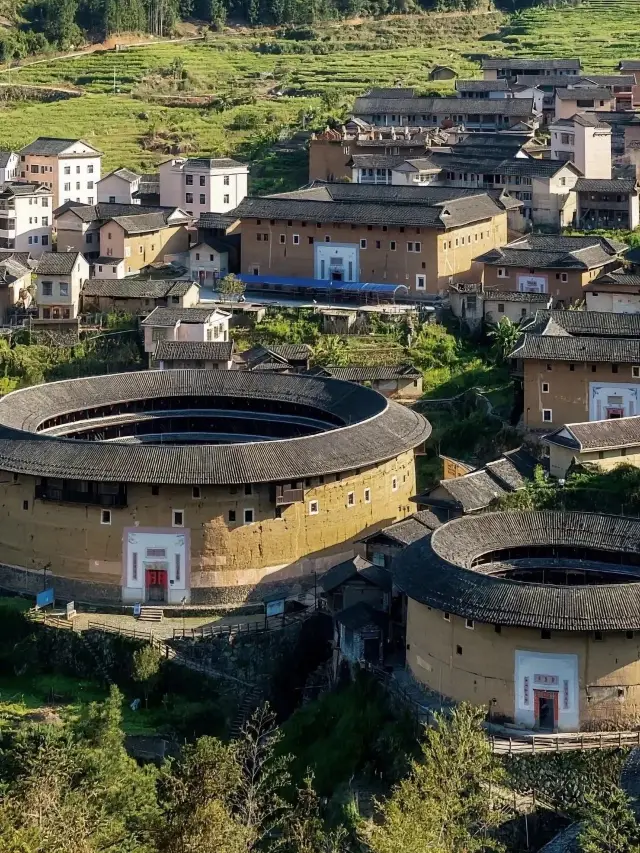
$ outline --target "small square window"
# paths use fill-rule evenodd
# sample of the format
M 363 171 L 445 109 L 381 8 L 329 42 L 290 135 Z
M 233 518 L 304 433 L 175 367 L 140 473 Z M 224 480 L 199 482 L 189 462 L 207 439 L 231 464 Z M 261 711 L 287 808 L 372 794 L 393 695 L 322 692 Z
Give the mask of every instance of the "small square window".
M 330 243 L 331 242 L 331 238 L 330 235 L 325 235 L 325 237 L 324 239 L 326 243 Z
M 458 645 L 456 647 L 456 654 L 461 656 L 462 654 L 462 646 Z
M 502 626 L 498 624 L 496 624 L 495 626 L 494 624 L 494 629 L 495 633 L 500 634 L 501 634 L 502 630 Z
M 244 492 L 245 496 L 249 496 L 253 494 L 252 489 L 252 484 L 245 484 L 244 487 Z
M 592 373 L 596 373 L 597 371 L 597 367 L 594 363 L 591 367 L 591 371 Z
M 627 631 L 626 634 L 626 638 L 632 640 L 634 637 L 634 632 L 632 631 Z
M 446 621 L 450 621 L 450 613 L 448 612 L 443 612 L 443 619 Z
M 545 382 L 543 382 L 542 385 L 542 393 L 549 393 L 549 383 Z
M 317 500 L 312 500 L 314 501 L 310 501 L 308 506 L 309 510 L 309 515 L 313 515 L 318 514 L 319 510 L 319 504 Z
M 474 620 L 472 619 L 466 619 L 465 622 L 465 628 L 470 630 L 474 630 Z
M 551 639 L 551 634 L 550 630 L 542 629 L 541 632 L 541 639 Z
M 543 422 L 552 422 L 552 410 L 548 409 L 543 409 L 542 413 L 543 417 L 542 416 Z
M 354 492 L 349 492 L 347 495 L 347 507 L 351 507 L 355 505 L 355 497 Z
M 279 236 L 279 240 L 280 244 L 286 244 L 286 235 L 284 234 L 280 234 Z
M 640 378 L 640 366 L 633 366 L 632 369 L 632 378 Z
M 254 510 L 251 508 L 244 508 L 244 523 L 249 524 L 254 522 Z
M 381 247 L 381 241 L 377 240 L 375 241 L 376 249 L 380 249 Z
M 28 510 L 29 508 L 29 504 L 28 500 L 24 500 L 23 503 L 23 510 Z
M 224 196 L 223 194 L 223 203 L 225 204 L 229 204 L 230 202 L 230 198 L 229 194 L 225 194 Z
M 151 488 L 151 494 L 155 496 L 159 495 L 159 486 L 157 485 L 152 485 Z
M 597 641 L 601 641 L 603 640 L 603 636 L 602 632 L 598 631 L 594 631 L 594 640 Z
M 195 499 L 200 499 L 201 497 L 201 490 L 199 486 L 193 486 L 192 489 L 192 498 Z
M 172 527 L 184 527 L 184 510 L 177 510 L 173 509 L 172 512 Z
M 106 525 L 111 525 L 111 510 L 103 509 L 101 512 L 101 524 Z
M 569 368 L 570 372 L 574 372 L 575 370 L 575 364 L 569 364 Z
M 505 304 L 503 303 L 498 303 L 498 313 L 504 314 L 505 310 Z
M 364 491 L 364 502 L 367 503 L 371 503 L 371 492 L 370 488 L 366 488 Z
M 362 249 L 366 249 L 367 247 L 367 240 L 365 239 L 361 239 L 360 242 L 360 248 Z
M 612 364 L 612 372 L 613 374 L 617 374 L 619 371 L 619 365 L 617 364 Z
M 295 245 L 299 245 L 300 241 L 300 237 L 298 234 L 294 234 L 292 238 L 293 244 Z
M 548 371 L 552 371 L 552 364 L 548 363 L 546 365 L 546 370 Z
M 234 510 L 229 510 L 228 513 L 228 521 L 232 523 L 236 521 L 236 511 Z
M 392 491 L 394 492 L 398 490 L 398 481 L 397 477 L 393 477 L 392 480 Z
M 390 250 L 392 251 L 396 251 L 396 241 L 390 241 Z

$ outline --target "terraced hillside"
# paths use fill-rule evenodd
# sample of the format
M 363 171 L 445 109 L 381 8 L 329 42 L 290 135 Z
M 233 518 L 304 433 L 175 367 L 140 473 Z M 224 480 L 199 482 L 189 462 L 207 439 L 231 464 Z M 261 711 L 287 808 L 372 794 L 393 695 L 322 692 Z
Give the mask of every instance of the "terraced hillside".
M 0 73 L 5 82 L 80 87 L 86 94 L 81 98 L 49 104 L 28 102 L 0 102 L 0 146 L 17 147 L 37 134 L 85 136 L 105 151 L 105 169 L 121 165 L 147 170 L 169 153 L 200 151 L 257 158 L 258 189 L 283 188 L 298 182 L 304 175 L 304 156 L 275 158 L 268 153 L 270 142 L 302 126 L 322 127 L 330 117 L 343 115 L 355 94 L 372 85 L 410 84 L 422 91 L 447 91 L 446 84 L 430 84 L 427 71 L 435 64 L 453 65 L 464 76 L 478 76 L 481 56 L 502 54 L 580 56 L 587 70 L 614 69 L 619 59 L 640 56 L 639 0 L 585 0 L 580 5 L 557 8 L 537 7 L 507 19 L 499 13 L 406 16 L 318 25 L 311 40 L 293 41 L 268 29 L 230 32 L 189 44 L 165 43 L 119 51 L 94 52 L 72 59 L 58 59 Z

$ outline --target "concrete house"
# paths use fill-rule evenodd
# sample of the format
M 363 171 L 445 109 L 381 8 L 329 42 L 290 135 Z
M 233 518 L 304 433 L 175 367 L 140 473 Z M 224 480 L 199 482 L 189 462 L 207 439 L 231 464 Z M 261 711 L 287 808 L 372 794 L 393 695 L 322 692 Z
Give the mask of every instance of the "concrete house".
M 187 227 L 191 220 L 181 211 L 176 210 L 132 215 L 116 216 L 106 221 L 100 228 L 100 254 L 107 257 L 124 258 L 127 274 L 136 272 L 146 266 L 164 260 L 165 255 L 179 254 L 187 250 L 189 242 Z
M 617 313 L 640 313 L 640 274 L 621 267 L 601 275 L 585 286 L 584 290 L 587 310 L 596 312 Z
M 311 187 L 293 192 L 263 197 L 247 197 L 233 213 L 241 220 L 242 246 L 242 272 L 258 277 L 262 275 L 339 282 L 373 282 L 404 285 L 414 297 L 443 291 L 453 280 L 478 280 L 479 270 L 472 260 L 479 252 L 505 243 L 507 231 L 507 202 L 482 190 L 472 192 L 440 187 L 419 188 L 384 186 L 373 187 L 338 183 Z
M 97 203 L 140 204 L 139 193 L 141 181 L 141 176 L 126 168 L 120 168 L 110 173 L 97 182 Z
M 603 237 L 567 237 L 555 235 L 529 234 L 508 244 L 477 257 L 476 260 L 484 265 L 483 282 L 488 289 L 538 293 L 552 296 L 555 307 L 559 304 L 568 306 L 584 298 L 584 287 L 599 275 L 620 266 L 626 245 Z
M 549 473 L 556 478 L 565 478 L 572 464 L 594 465 L 603 470 L 610 470 L 621 464 L 640 466 L 640 416 L 627 417 L 568 424 L 543 437 L 542 441 L 547 445 L 549 454 Z
M 471 331 L 480 331 L 484 324 L 496 324 L 504 317 L 517 324 L 526 319 L 534 317 L 538 310 L 551 308 L 553 300 L 551 295 L 543 293 L 491 289 L 480 283 L 457 284 L 449 287 L 449 302 L 452 313 Z
M 189 248 L 188 255 L 189 259 L 188 264 L 191 278 L 198 281 L 203 287 L 213 287 L 217 280 L 227 275 L 229 271 L 229 255 L 228 248 L 222 243 L 214 238 L 206 242 L 199 242 Z
M 575 115 L 567 119 L 559 119 L 552 122 L 549 129 L 551 138 L 551 157 L 555 160 L 569 161 L 578 169 L 582 177 L 590 179 L 611 179 L 612 170 L 612 133 L 610 125 L 589 114 Z
M 185 210 L 196 219 L 206 212 L 217 212 L 226 213 L 234 209 L 247 194 L 248 174 L 248 166 L 230 158 L 173 158 L 160 164 L 160 205 L 167 207 L 179 207 Z
M 577 114 L 591 112 L 605 112 L 616 111 L 616 97 L 609 89 L 603 88 L 576 86 L 571 86 L 566 88 L 557 88 L 555 94 L 555 120 L 568 119 Z
M 640 225 L 639 185 L 635 179 L 595 179 L 581 178 L 576 182 L 574 189 L 577 198 L 576 215 L 576 223 L 578 228 L 586 230 L 599 229 L 611 229 L 634 230 Z
M 80 252 L 62 252 L 60 253 L 47 253 L 41 257 L 35 270 L 37 294 L 36 299 L 38 307 L 38 321 L 46 321 L 77 320 L 80 306 L 80 295 L 83 283 L 89 278 L 89 264 Z
M 539 313 L 511 354 L 516 371 L 520 373 L 523 389 L 525 426 L 531 429 L 560 428 L 563 424 L 628 417 L 640 413 L 640 316 L 633 314 L 617 314 L 575 311 L 550 311 Z
M 28 252 L 35 258 L 51 251 L 53 218 L 52 207 L 52 191 L 42 183 L 25 181 L 21 182 L 12 181 L 5 184 L 0 190 L 0 249 Z
M 53 204 L 54 210 L 69 200 L 86 204 L 94 204 L 97 199 L 97 183 L 101 177 L 101 152 L 83 140 L 46 137 L 40 137 L 19 151 L 20 163 L 20 175 L 21 179 L 39 181 L 53 191 Z
M 581 63 L 579 59 L 517 58 L 498 57 L 496 58 L 486 58 L 482 60 L 483 76 L 485 80 L 493 80 L 502 78 L 515 79 L 521 75 L 546 76 L 562 76 L 571 77 L 579 75 L 581 70 Z
M 6 150 L 0 151 L 0 186 L 19 177 L 20 177 L 20 158 L 18 154 L 12 151 Z
M 233 368 L 233 361 L 234 345 L 232 341 L 172 341 L 164 340 L 157 343 L 153 356 L 153 363 L 159 370 L 172 369 L 191 369 L 228 370 Z
M 151 360 L 159 342 L 172 341 L 225 342 L 229 340 L 229 320 L 231 315 L 227 312 L 214 308 L 193 307 L 189 308 L 157 307 L 141 322 L 144 333 L 144 347 Z

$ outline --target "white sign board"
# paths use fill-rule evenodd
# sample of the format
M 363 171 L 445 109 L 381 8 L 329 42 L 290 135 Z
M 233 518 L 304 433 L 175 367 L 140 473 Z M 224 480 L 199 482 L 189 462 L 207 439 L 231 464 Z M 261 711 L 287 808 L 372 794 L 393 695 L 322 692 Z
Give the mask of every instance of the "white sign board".
M 518 275 L 518 292 L 541 293 L 547 293 L 547 280 L 545 276 L 523 275 Z

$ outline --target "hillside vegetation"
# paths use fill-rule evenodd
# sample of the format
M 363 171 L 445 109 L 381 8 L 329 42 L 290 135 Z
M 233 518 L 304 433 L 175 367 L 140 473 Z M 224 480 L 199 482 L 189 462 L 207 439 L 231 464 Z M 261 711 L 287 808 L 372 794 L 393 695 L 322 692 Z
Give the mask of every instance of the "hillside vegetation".
M 587 71 L 613 70 L 620 58 L 640 55 L 636 0 L 584 0 L 580 6 L 537 6 L 507 17 L 500 13 L 397 15 L 378 20 L 367 18 L 343 22 L 328 21 L 309 27 L 225 31 L 191 43 L 160 43 L 118 51 L 100 51 L 6 70 L 0 81 L 40 86 L 77 87 L 83 96 L 48 104 L 33 100 L 0 100 L 0 147 L 24 145 L 36 134 L 84 136 L 105 152 L 104 169 L 123 165 L 147 171 L 168 154 L 200 151 L 240 156 L 258 161 L 253 173 L 255 191 L 287 188 L 304 181 L 306 162 L 304 149 L 288 157 L 271 155 L 271 144 L 301 128 L 321 128 L 346 114 L 354 97 L 372 85 L 413 85 L 420 92 L 447 93 L 452 85 L 428 82 L 428 71 L 436 64 L 452 65 L 463 76 L 478 76 L 480 57 L 490 55 L 581 56 Z

